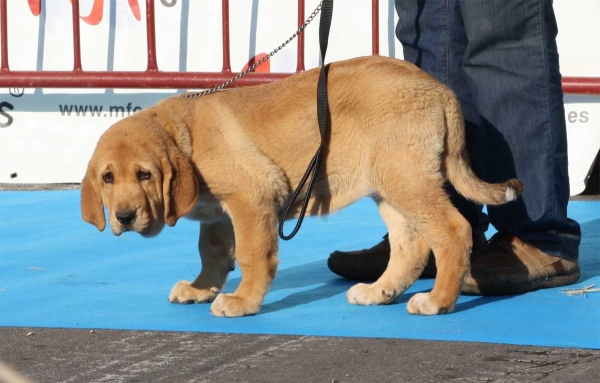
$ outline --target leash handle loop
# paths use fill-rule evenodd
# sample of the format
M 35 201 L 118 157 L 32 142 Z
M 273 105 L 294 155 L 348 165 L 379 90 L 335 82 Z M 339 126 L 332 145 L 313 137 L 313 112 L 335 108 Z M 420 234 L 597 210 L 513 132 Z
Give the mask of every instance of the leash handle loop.
M 291 197 L 279 221 L 279 236 L 284 240 L 292 239 L 298 232 L 304 219 L 307 207 L 319 172 L 324 144 L 329 126 L 329 110 L 327 88 L 327 81 L 329 65 L 325 65 L 325 60 L 331 23 L 333 8 L 333 0 L 323 0 L 322 4 L 319 29 L 319 39 L 322 62 L 317 88 L 317 115 L 321 139 L 319 147 L 300 182 Z M 291 208 L 301 192 L 309 176 L 311 177 L 302 205 L 295 228 L 289 235 L 285 235 L 283 231 L 285 221 Z
M 317 171 L 320 165 L 320 157 L 323 146 L 321 145 L 311 161 L 307 170 L 293 194 L 279 221 L 279 236 L 284 240 L 290 240 L 296 235 L 300 228 L 303 221 L 311 193 L 315 183 Z M 312 175 L 308 186 L 307 193 L 304 198 L 299 216 L 295 226 L 291 233 L 289 235 L 285 235 L 283 231 L 285 218 L 287 217 L 292 206 L 298 197 L 306 182 L 311 172 L 312 170 Z

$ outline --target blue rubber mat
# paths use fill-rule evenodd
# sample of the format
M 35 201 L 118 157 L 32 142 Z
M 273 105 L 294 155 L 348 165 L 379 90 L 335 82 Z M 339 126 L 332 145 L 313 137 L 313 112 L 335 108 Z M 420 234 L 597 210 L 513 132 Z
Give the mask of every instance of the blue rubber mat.
M 453 314 L 429 317 L 409 315 L 406 311 L 406 302 L 416 292 L 430 291 L 434 280 L 420 280 L 392 306 L 364 307 L 347 304 L 344 292 L 353 284 L 337 277 L 327 269 L 326 258 L 334 249 L 352 249 L 370 246 L 386 232 L 372 201 L 364 200 L 324 220 L 312 218 L 306 220 L 299 234 L 291 242 L 281 242 L 279 271 L 259 315 L 241 318 L 216 318 L 209 315 L 209 304 L 183 305 L 167 303 L 167 296 L 174 283 L 182 279 L 193 280 L 200 268 L 197 246 L 198 223 L 181 219 L 175 228 L 168 228 L 155 239 L 145 239 L 132 232 L 115 238 L 108 230 L 102 233 L 80 219 L 79 190 L 47 192 L 0 192 L 0 326 L 17 326 L 184 331 L 236 333 L 371 337 L 486 342 L 567 347 L 600 348 L 600 293 L 572 296 L 565 295 L 560 288 L 543 290 L 518 296 L 498 297 L 475 297 L 461 296 Z M 574 288 L 600 284 L 600 202 L 571 202 L 568 214 L 582 224 L 581 260 L 582 276 Z M 239 268 L 230 275 L 225 291 L 232 292 L 240 281 Z

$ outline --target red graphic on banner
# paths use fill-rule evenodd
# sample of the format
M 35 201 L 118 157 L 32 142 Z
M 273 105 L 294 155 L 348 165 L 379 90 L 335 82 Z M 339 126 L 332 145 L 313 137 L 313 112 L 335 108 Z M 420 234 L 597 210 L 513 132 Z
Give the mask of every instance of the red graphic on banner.
M 90 14 L 87 16 L 80 16 L 83 21 L 90 25 L 98 25 L 102 21 L 103 17 L 104 4 L 104 0 L 94 0 Z M 139 5 L 138 0 L 128 0 L 128 3 L 133 15 L 137 21 L 141 21 L 141 14 Z M 28 4 L 31 12 L 34 16 L 39 16 L 41 11 L 41 0 L 28 0 Z M 70 0 L 72 4 L 73 1 L 74 0 Z
M 140 21 L 141 19 L 141 14 L 138 2 L 137 0 L 128 0 L 130 8 L 133 14 L 137 21 Z
M 249 62 L 243 67 L 242 72 L 246 71 L 250 66 L 254 65 L 254 64 L 262 59 L 268 55 L 264 53 L 260 53 L 255 56 L 249 60 Z M 267 73 L 271 72 L 270 71 L 270 60 L 267 60 L 261 64 L 256 68 L 255 67 L 254 72 Z
M 90 14 L 87 16 L 79 16 L 83 21 L 90 25 L 98 25 L 102 20 L 103 16 L 104 0 L 94 0 Z M 71 1 L 72 4 L 72 0 Z
M 31 11 L 34 16 L 39 16 L 39 15 L 41 11 L 41 0 L 28 0 L 28 4 Z
M 82 16 L 81 19 L 90 25 L 98 25 L 102 21 L 103 17 L 104 4 L 104 0 L 94 0 L 90 14 L 87 16 Z M 129 7 L 137 21 L 141 21 L 141 15 L 138 0 L 128 0 Z M 114 3 L 113 6 L 117 6 Z M 74 0 L 70 0 L 71 2 Z

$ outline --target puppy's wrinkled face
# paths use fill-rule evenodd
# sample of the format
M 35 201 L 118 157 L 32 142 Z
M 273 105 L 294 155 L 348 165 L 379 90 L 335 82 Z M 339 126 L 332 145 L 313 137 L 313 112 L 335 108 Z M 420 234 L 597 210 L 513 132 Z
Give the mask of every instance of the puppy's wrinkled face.
M 81 201 L 82 217 L 85 221 L 94 225 L 101 231 L 105 230 L 106 222 L 104 207 L 108 208 L 108 219 L 113 233 L 118 236 L 125 231 L 135 231 L 145 236 L 156 236 L 166 225 L 174 226 L 178 219 L 189 213 L 197 203 L 199 192 L 199 183 L 196 171 L 189 159 L 177 146 L 169 133 L 154 121 L 131 116 L 112 126 L 101 136 L 90 161 L 81 185 Z
M 135 231 L 145 236 L 153 236 L 159 233 L 164 226 L 164 210 L 162 194 L 162 174 L 160 170 L 160 165 L 149 156 L 144 154 L 140 147 L 135 148 L 127 144 L 121 143 L 105 153 L 99 161 L 97 167 L 102 199 L 108 211 L 109 222 L 113 233 L 119 235 L 125 231 Z

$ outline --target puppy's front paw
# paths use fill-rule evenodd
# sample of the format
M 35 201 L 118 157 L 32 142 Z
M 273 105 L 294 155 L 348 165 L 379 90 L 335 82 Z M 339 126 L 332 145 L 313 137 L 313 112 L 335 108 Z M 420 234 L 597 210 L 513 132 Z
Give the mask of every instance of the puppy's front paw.
M 392 286 L 382 286 L 380 284 L 375 283 L 371 285 L 361 283 L 351 287 L 347 293 L 347 299 L 349 303 L 360 305 L 377 305 L 393 303 L 398 295 Z
M 417 293 L 410 299 L 407 305 L 407 310 L 410 314 L 433 315 L 451 313 L 454 309 L 454 304 L 449 307 L 444 307 L 434 300 L 430 294 L 426 293 Z
M 210 312 L 213 316 L 220 317 L 237 317 L 259 313 L 260 308 L 260 304 L 253 303 L 247 299 L 233 294 L 219 294 L 212 304 L 211 307 Z
M 215 299 L 220 290 L 215 287 L 208 289 L 197 289 L 188 281 L 178 281 L 170 292 L 168 300 L 172 303 L 180 303 L 184 304 L 195 303 L 202 303 L 211 302 Z

